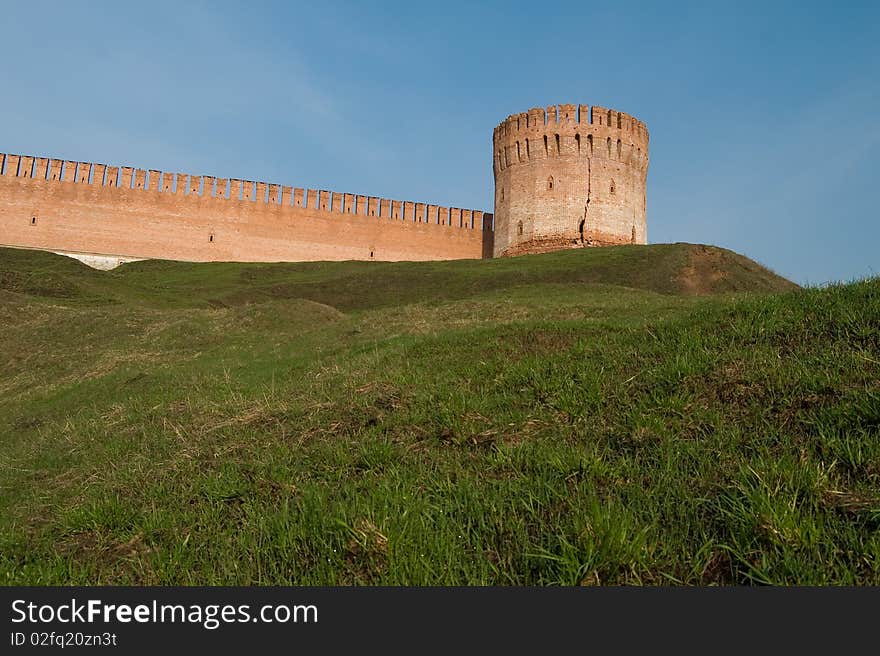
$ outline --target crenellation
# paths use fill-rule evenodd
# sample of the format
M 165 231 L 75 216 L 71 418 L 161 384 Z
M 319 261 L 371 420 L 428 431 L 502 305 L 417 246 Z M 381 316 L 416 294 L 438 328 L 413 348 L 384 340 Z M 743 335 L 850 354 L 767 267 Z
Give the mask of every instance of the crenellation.
M 280 200 L 280 194 L 281 186 L 277 184 L 268 184 L 268 203 L 271 205 L 278 205 Z
M 282 185 L 281 188 L 280 205 L 285 208 L 293 206 L 293 198 L 292 196 L 293 190 L 291 186 Z
M 242 194 L 241 201 L 252 202 L 255 200 L 255 195 L 254 188 L 255 184 L 254 181 L 242 180 Z
M 199 196 L 201 191 L 201 176 L 189 175 L 188 195 L 193 196 Z
M 305 190 L 302 188 L 294 188 L 293 195 L 293 207 L 305 207 Z
M 175 180 L 174 194 L 178 195 L 186 195 L 187 187 L 188 175 L 181 173 L 174 174 Z
M 229 179 L 230 188 L 229 195 L 229 199 L 235 201 L 240 201 L 242 196 L 242 180 L 235 178 Z
M 531 131 L 543 130 L 545 125 L 545 113 L 543 108 L 532 108 L 528 110 L 528 126 Z
M 142 190 L 146 188 L 146 181 L 147 171 L 142 169 L 135 169 L 135 180 L 134 189 Z
M 612 129 L 619 129 L 620 127 L 618 120 L 618 115 L 616 111 L 612 109 L 608 109 L 607 116 L 607 120 L 606 125 Z
M 81 184 L 90 184 L 94 165 L 88 162 L 79 162 L 77 166 L 77 172 L 76 181 Z
M 586 125 L 591 124 L 590 109 L 589 105 L 584 104 L 580 104 L 578 112 L 578 123 Z
M 255 201 L 261 203 L 267 203 L 267 192 L 268 188 L 267 183 L 259 181 L 255 183 L 256 190 Z
M 567 124 L 573 124 L 577 123 L 577 106 L 574 104 L 559 104 L 560 122 Z
M 472 210 L 468 209 L 461 209 L 462 221 L 462 227 L 469 229 L 473 229 L 473 214 Z
M 132 167 L 122 167 L 120 174 L 120 187 L 126 189 L 131 189 L 132 187 L 133 173 L 134 171 Z
M 473 228 L 477 230 L 482 230 L 485 228 L 484 223 L 484 212 L 477 210 L 473 210 Z
M 343 193 L 343 201 L 344 205 L 342 211 L 346 214 L 355 214 L 355 204 L 354 195 L 349 193 Z
M 391 200 L 391 218 L 398 219 L 402 218 L 401 213 L 401 201 L 395 200 Z
M 61 179 L 63 163 L 61 160 L 51 159 L 49 165 L 49 179 L 52 181 L 60 181 Z M 12 156 L 7 156 L 7 171 L 6 175 L 9 175 L 8 171 L 9 165 L 8 158 Z M 11 174 L 15 176 L 15 173 Z
M 101 187 L 104 185 L 104 180 L 106 172 L 106 165 L 102 164 L 94 164 L 92 168 L 91 182 L 90 183 L 92 186 Z
M 110 187 L 118 187 L 119 167 L 109 166 L 105 170 L 105 178 L 104 185 Z
M 75 182 L 77 163 L 76 161 L 65 161 L 63 170 L 62 179 L 63 182 Z
M 48 176 L 48 169 L 49 159 L 40 157 L 37 158 L 36 167 L 34 175 L 35 178 L 43 181 L 47 180 Z M 0 159 L 2 159 L 1 155 Z
M 20 160 L 18 176 L 24 178 L 31 178 L 32 176 L 34 165 L 34 157 L 30 156 L 22 156 Z
M 376 197 L 368 197 L 367 204 L 367 214 L 372 217 L 379 216 L 379 211 L 380 199 Z

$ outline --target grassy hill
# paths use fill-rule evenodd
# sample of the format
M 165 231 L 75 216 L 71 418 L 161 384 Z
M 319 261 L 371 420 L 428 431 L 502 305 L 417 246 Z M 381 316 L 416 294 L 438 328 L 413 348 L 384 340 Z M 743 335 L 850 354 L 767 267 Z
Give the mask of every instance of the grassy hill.
M 738 254 L 706 246 L 675 244 L 572 251 L 504 260 L 431 263 L 190 264 L 150 261 L 100 273 L 61 256 L 0 248 L 0 584 L 577 584 L 880 583 L 880 279 L 820 289 L 800 289 Z

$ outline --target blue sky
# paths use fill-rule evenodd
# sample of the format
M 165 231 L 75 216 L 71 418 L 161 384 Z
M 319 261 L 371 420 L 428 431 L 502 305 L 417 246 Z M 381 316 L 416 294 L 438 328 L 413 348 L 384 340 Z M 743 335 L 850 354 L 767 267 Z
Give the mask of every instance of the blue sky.
M 598 104 L 628 112 L 647 122 L 652 139 L 648 189 L 649 241 L 714 243 L 744 253 L 797 282 L 815 284 L 880 274 L 880 165 L 880 3 L 874 2 L 482 2 L 299 3 L 295 2 L 0 2 L 5 57 L 0 80 L 0 151 L 265 181 L 492 210 L 491 136 L 494 126 L 509 114 L 554 103 Z

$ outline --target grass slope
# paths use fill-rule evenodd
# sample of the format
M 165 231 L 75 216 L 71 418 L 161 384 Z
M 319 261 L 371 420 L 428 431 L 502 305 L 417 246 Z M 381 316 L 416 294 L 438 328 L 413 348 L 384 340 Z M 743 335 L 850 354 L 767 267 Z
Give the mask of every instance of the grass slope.
M 880 583 L 880 280 L 803 291 L 739 255 L 710 247 L 676 244 L 576 251 L 483 262 L 252 264 L 133 263 L 111 272 L 95 272 L 71 260 L 39 252 L 0 250 L 0 580 L 8 584 L 331 584 Z

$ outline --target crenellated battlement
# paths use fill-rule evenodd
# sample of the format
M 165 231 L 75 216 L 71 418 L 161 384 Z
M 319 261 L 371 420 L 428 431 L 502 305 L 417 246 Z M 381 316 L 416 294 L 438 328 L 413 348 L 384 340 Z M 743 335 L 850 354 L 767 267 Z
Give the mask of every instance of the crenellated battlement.
M 533 108 L 525 112 L 510 115 L 495 128 L 495 135 L 529 134 L 527 133 L 568 126 L 580 126 L 603 127 L 637 135 L 647 140 L 648 133 L 645 124 L 629 114 L 598 106 L 567 104 L 559 105 L 551 105 L 546 108 Z
M 594 105 L 556 104 L 510 115 L 493 131 L 494 209 L 492 213 L 425 202 L 250 180 L 13 154 L 0 154 L 0 245 L 198 261 L 429 260 L 491 257 L 566 248 L 647 242 L 647 180 L 649 136 L 646 124 L 625 112 Z
M 443 226 L 471 230 L 492 230 L 492 214 L 474 210 L 464 210 L 420 202 L 389 199 L 364 195 L 295 187 L 265 182 L 163 171 L 156 169 L 138 169 L 126 166 L 118 167 L 86 162 L 10 154 L 0 154 L 0 175 L 55 184 L 70 184 L 100 188 L 109 193 L 128 191 L 178 196 L 194 203 L 210 199 L 232 202 L 261 204 L 280 210 L 309 209 L 329 216 L 342 214 L 360 217 L 392 219 L 427 225 Z
M 641 169 L 647 169 L 649 136 L 645 124 L 629 114 L 598 106 L 563 104 L 539 108 L 533 108 L 526 112 L 511 115 L 496 127 L 493 134 L 495 173 L 510 166 L 562 155 L 568 155 L 618 160 Z

